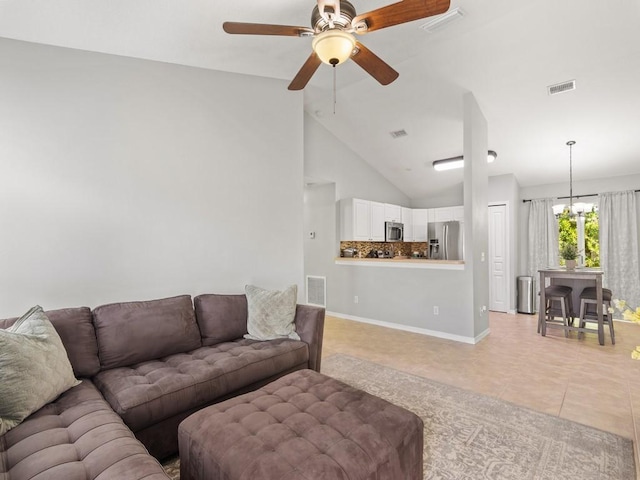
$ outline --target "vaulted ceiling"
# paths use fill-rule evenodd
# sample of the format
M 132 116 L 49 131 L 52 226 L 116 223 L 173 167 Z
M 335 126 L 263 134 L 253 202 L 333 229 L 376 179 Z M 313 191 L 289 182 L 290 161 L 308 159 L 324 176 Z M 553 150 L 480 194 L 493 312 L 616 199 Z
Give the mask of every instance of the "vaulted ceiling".
M 577 141 L 573 151 L 575 180 L 640 173 L 640 3 L 636 0 L 611 0 L 604 2 L 577 0 L 452 0 L 451 8 L 461 7 L 464 16 L 430 33 L 421 28 L 426 19 L 369 33 L 358 39 L 399 72 L 401 77 L 389 86 L 381 86 L 352 61 L 336 67 L 336 101 L 334 113 L 333 70 L 323 64 L 303 92 L 306 111 L 410 197 L 430 195 L 463 181 L 461 171 L 434 172 L 431 161 L 462 154 L 462 94 L 473 92 L 489 123 L 489 147 L 498 152 L 498 160 L 489 166 L 490 175 L 513 173 L 522 186 L 561 182 L 568 178 L 568 139 Z M 224 20 L 308 26 L 315 0 L 218 0 L 214 1 L 140 0 L 0 0 L 0 37 L 280 79 L 291 80 L 312 51 L 310 38 L 227 35 L 221 28 Z M 549 97 L 546 86 L 575 79 L 577 89 Z M 382 0 L 351 0 L 359 14 L 391 3 Z M 408 135 L 394 139 L 389 132 L 405 130 Z

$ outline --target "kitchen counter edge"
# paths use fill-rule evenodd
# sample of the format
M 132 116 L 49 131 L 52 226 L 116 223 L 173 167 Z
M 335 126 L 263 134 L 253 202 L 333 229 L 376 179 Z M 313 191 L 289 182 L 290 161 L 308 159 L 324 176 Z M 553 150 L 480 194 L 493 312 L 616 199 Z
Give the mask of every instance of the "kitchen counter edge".
M 335 265 L 377 267 L 408 268 L 436 269 L 459 270 L 464 270 L 464 261 L 460 260 L 437 260 L 408 258 L 404 259 L 390 258 L 360 258 L 339 257 L 335 258 Z

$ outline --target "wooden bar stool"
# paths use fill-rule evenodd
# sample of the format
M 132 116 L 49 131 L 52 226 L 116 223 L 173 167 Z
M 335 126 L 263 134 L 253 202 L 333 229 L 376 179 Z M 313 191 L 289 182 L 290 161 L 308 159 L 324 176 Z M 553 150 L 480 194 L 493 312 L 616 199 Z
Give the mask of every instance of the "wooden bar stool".
M 572 296 L 573 291 L 571 287 L 560 285 L 552 285 L 545 288 L 545 298 L 546 302 L 544 319 L 545 323 L 560 324 L 567 327 L 573 324 L 574 318 Z M 565 329 L 565 337 L 568 337 L 568 330 Z M 542 329 L 539 321 L 538 332 Z M 563 320 L 555 320 L 559 316 Z
M 582 290 L 580 297 L 579 327 L 584 328 L 587 321 L 598 321 L 597 310 L 597 292 L 595 287 L 587 287 Z M 612 293 L 611 289 L 602 288 L 603 308 L 603 324 L 608 324 L 612 343 L 615 344 L 615 336 L 613 322 L 609 309 L 611 305 Z M 590 304 L 594 307 L 589 308 Z

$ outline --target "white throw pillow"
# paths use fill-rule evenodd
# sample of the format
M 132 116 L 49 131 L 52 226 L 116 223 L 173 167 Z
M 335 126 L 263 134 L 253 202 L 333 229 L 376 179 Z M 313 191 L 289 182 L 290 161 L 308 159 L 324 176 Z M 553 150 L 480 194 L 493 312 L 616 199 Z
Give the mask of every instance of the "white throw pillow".
M 294 323 L 297 300 L 297 286 L 293 285 L 282 291 L 271 291 L 247 284 L 245 288 L 248 308 L 248 320 L 247 325 L 248 333 L 243 337 L 254 340 L 270 340 L 280 338 L 288 338 L 296 340 L 301 340 L 296 332 Z
M 57 332 L 40 307 L 36 305 L 7 329 L 0 329 L 0 436 L 18 425 L 28 416 L 56 398 L 70 388 L 80 383 L 75 377 L 65 349 Z

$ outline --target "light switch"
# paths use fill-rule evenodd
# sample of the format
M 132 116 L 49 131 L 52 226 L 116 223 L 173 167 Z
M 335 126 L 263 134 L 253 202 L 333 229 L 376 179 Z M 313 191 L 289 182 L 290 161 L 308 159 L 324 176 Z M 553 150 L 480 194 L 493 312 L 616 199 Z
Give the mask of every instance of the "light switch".
M 310 231 L 308 235 L 309 239 L 315 239 L 315 235 L 316 235 L 314 231 Z

